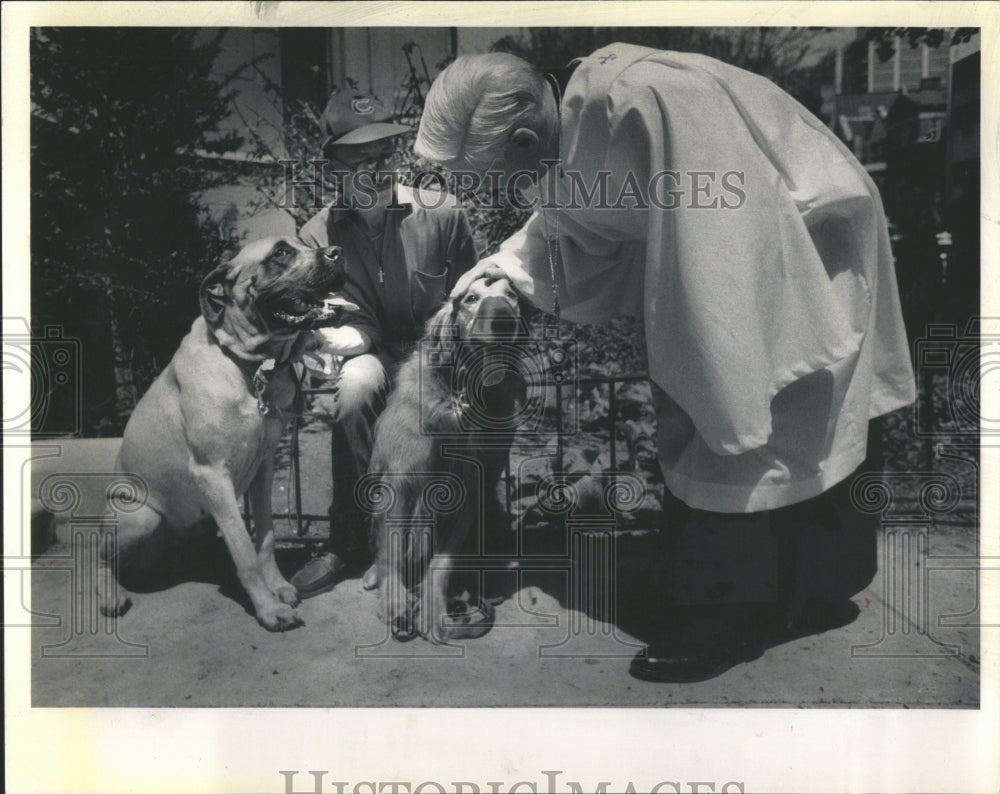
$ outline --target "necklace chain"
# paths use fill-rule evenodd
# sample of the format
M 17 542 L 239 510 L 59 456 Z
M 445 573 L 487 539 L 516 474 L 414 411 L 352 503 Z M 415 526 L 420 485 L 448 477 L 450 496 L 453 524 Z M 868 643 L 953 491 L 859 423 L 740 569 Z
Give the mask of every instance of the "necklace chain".
M 558 181 L 556 187 L 556 195 L 548 198 L 556 200 L 554 226 L 554 235 L 549 235 L 548 216 L 544 207 L 540 209 L 545 226 L 548 258 L 550 266 L 550 277 L 551 281 L 553 313 L 558 323 L 560 319 L 560 310 L 559 293 L 556 279 L 557 265 L 560 256 L 559 237 L 560 207 L 558 203 Z M 544 75 L 551 84 L 556 102 L 556 109 L 557 117 L 561 110 L 562 93 L 557 79 L 551 74 Z
M 560 319 L 560 309 L 559 294 L 556 277 L 557 269 L 557 263 L 560 254 L 559 239 L 559 217 L 560 208 L 556 205 L 554 226 L 555 232 L 554 236 L 550 236 L 548 232 L 548 222 L 546 210 L 541 209 L 546 229 L 547 250 L 550 267 L 550 276 L 551 280 L 553 313 L 558 323 Z

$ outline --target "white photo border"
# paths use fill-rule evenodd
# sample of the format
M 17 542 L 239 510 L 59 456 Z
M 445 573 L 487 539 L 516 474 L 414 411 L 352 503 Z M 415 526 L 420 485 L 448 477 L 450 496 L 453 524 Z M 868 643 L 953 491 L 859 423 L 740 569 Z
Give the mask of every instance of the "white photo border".
M 746 791 L 996 791 L 999 784 L 998 632 L 982 630 L 981 707 L 969 710 L 647 709 L 44 709 L 30 707 L 30 633 L 14 629 L 5 633 L 6 778 L 10 792 L 73 792 L 284 791 L 280 770 L 300 770 L 295 790 L 312 790 L 307 770 L 330 770 L 327 781 L 471 781 L 488 791 L 487 781 L 533 781 L 546 791 L 545 770 L 561 770 L 560 781 L 612 781 L 609 790 L 646 790 L 660 780 L 691 781 L 742 781 Z M 997 79 L 1000 68 L 1000 5 L 968 2 L 676 2 L 431 3 L 399 2 L 4 3 L 3 8 L 3 315 L 26 315 L 29 303 L 28 78 L 28 27 L 53 25 L 220 26 L 451 26 L 605 24 L 664 25 L 973 26 L 982 28 L 983 316 L 1000 316 L 997 261 L 1000 254 L 1000 159 Z M 1000 449 L 982 448 L 981 527 L 999 527 Z M 18 492 L 17 449 L 4 442 L 5 555 L 22 528 L 8 525 L 12 507 L 28 497 Z M 996 532 L 983 535 L 982 555 L 999 556 Z M 5 392 L 29 387 L 4 375 Z M 995 590 L 983 597 L 984 610 L 1000 601 Z M 21 598 L 5 577 L 5 600 Z M 998 395 L 983 395 L 985 414 L 991 399 L 994 417 Z

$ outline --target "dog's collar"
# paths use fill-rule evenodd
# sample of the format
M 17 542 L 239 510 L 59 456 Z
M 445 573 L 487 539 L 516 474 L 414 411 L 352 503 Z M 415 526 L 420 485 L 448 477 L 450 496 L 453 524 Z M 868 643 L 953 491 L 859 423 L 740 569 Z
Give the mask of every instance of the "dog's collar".
M 206 327 L 208 332 L 218 346 L 244 371 L 253 371 L 260 363 L 269 359 L 275 359 L 284 362 L 298 360 L 306 343 L 306 332 L 299 330 L 284 335 L 280 332 L 249 333 L 237 327 L 222 325 L 213 325 L 206 320 Z M 276 346 L 280 346 L 280 358 L 270 354 Z
M 281 410 L 272 404 L 266 397 L 266 392 L 274 373 L 288 365 L 278 365 L 275 359 L 269 358 L 261 362 L 251 378 L 251 384 L 256 395 L 260 415 L 265 416 L 273 412 L 277 414 L 279 418 L 283 418 Z
M 301 361 L 301 354 L 304 347 L 304 339 L 294 345 L 289 356 L 280 361 L 272 357 L 262 358 L 257 355 L 245 358 L 238 355 L 219 339 L 210 326 L 209 329 L 223 353 L 249 378 L 251 390 L 257 399 L 259 413 L 263 416 L 274 415 L 283 420 L 286 414 L 269 399 L 266 392 L 275 374 Z M 292 379 L 295 386 L 295 394 L 293 400 L 293 412 L 299 412 L 302 404 L 302 377 L 295 376 L 294 371 Z
M 258 410 L 261 416 L 273 415 L 283 420 L 292 415 L 296 415 L 301 412 L 303 406 L 302 383 L 305 373 L 304 368 L 301 375 L 296 374 L 293 368 L 292 379 L 295 391 L 292 403 L 292 410 L 290 415 L 283 411 L 268 398 L 267 391 L 273 377 L 276 373 L 293 366 L 294 362 L 290 359 L 283 362 L 277 362 L 272 358 L 261 362 L 251 378 L 251 384 L 257 399 Z

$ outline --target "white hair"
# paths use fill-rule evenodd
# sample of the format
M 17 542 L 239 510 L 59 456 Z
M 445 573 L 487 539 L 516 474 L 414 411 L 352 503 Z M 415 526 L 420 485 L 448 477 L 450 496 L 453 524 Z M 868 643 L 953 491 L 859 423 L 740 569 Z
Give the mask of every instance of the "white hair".
M 428 93 L 414 148 L 415 154 L 449 167 L 465 163 L 483 171 L 500 157 L 511 132 L 524 126 L 544 136 L 546 120 L 544 112 L 545 79 L 524 60 L 508 53 L 495 53 L 460 56 L 437 77 Z

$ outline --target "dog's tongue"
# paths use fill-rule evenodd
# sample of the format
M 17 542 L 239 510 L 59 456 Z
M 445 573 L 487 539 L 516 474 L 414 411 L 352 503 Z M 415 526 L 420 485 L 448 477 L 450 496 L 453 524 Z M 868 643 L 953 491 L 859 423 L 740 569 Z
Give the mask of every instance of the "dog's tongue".
M 339 295 L 335 295 L 324 299 L 324 308 L 330 310 L 357 311 L 361 308 L 356 304 Z
M 339 323 L 344 312 L 359 311 L 360 307 L 356 304 L 338 295 L 334 295 L 325 299 L 322 306 L 313 320 L 313 326 L 316 327 L 327 325 L 335 325 Z
M 342 314 L 346 311 L 358 311 L 360 307 L 340 296 L 331 296 L 323 301 L 323 305 L 314 305 L 310 308 L 305 304 L 299 304 L 295 313 L 284 311 L 275 311 L 274 316 L 291 327 L 334 325 L 339 322 Z

